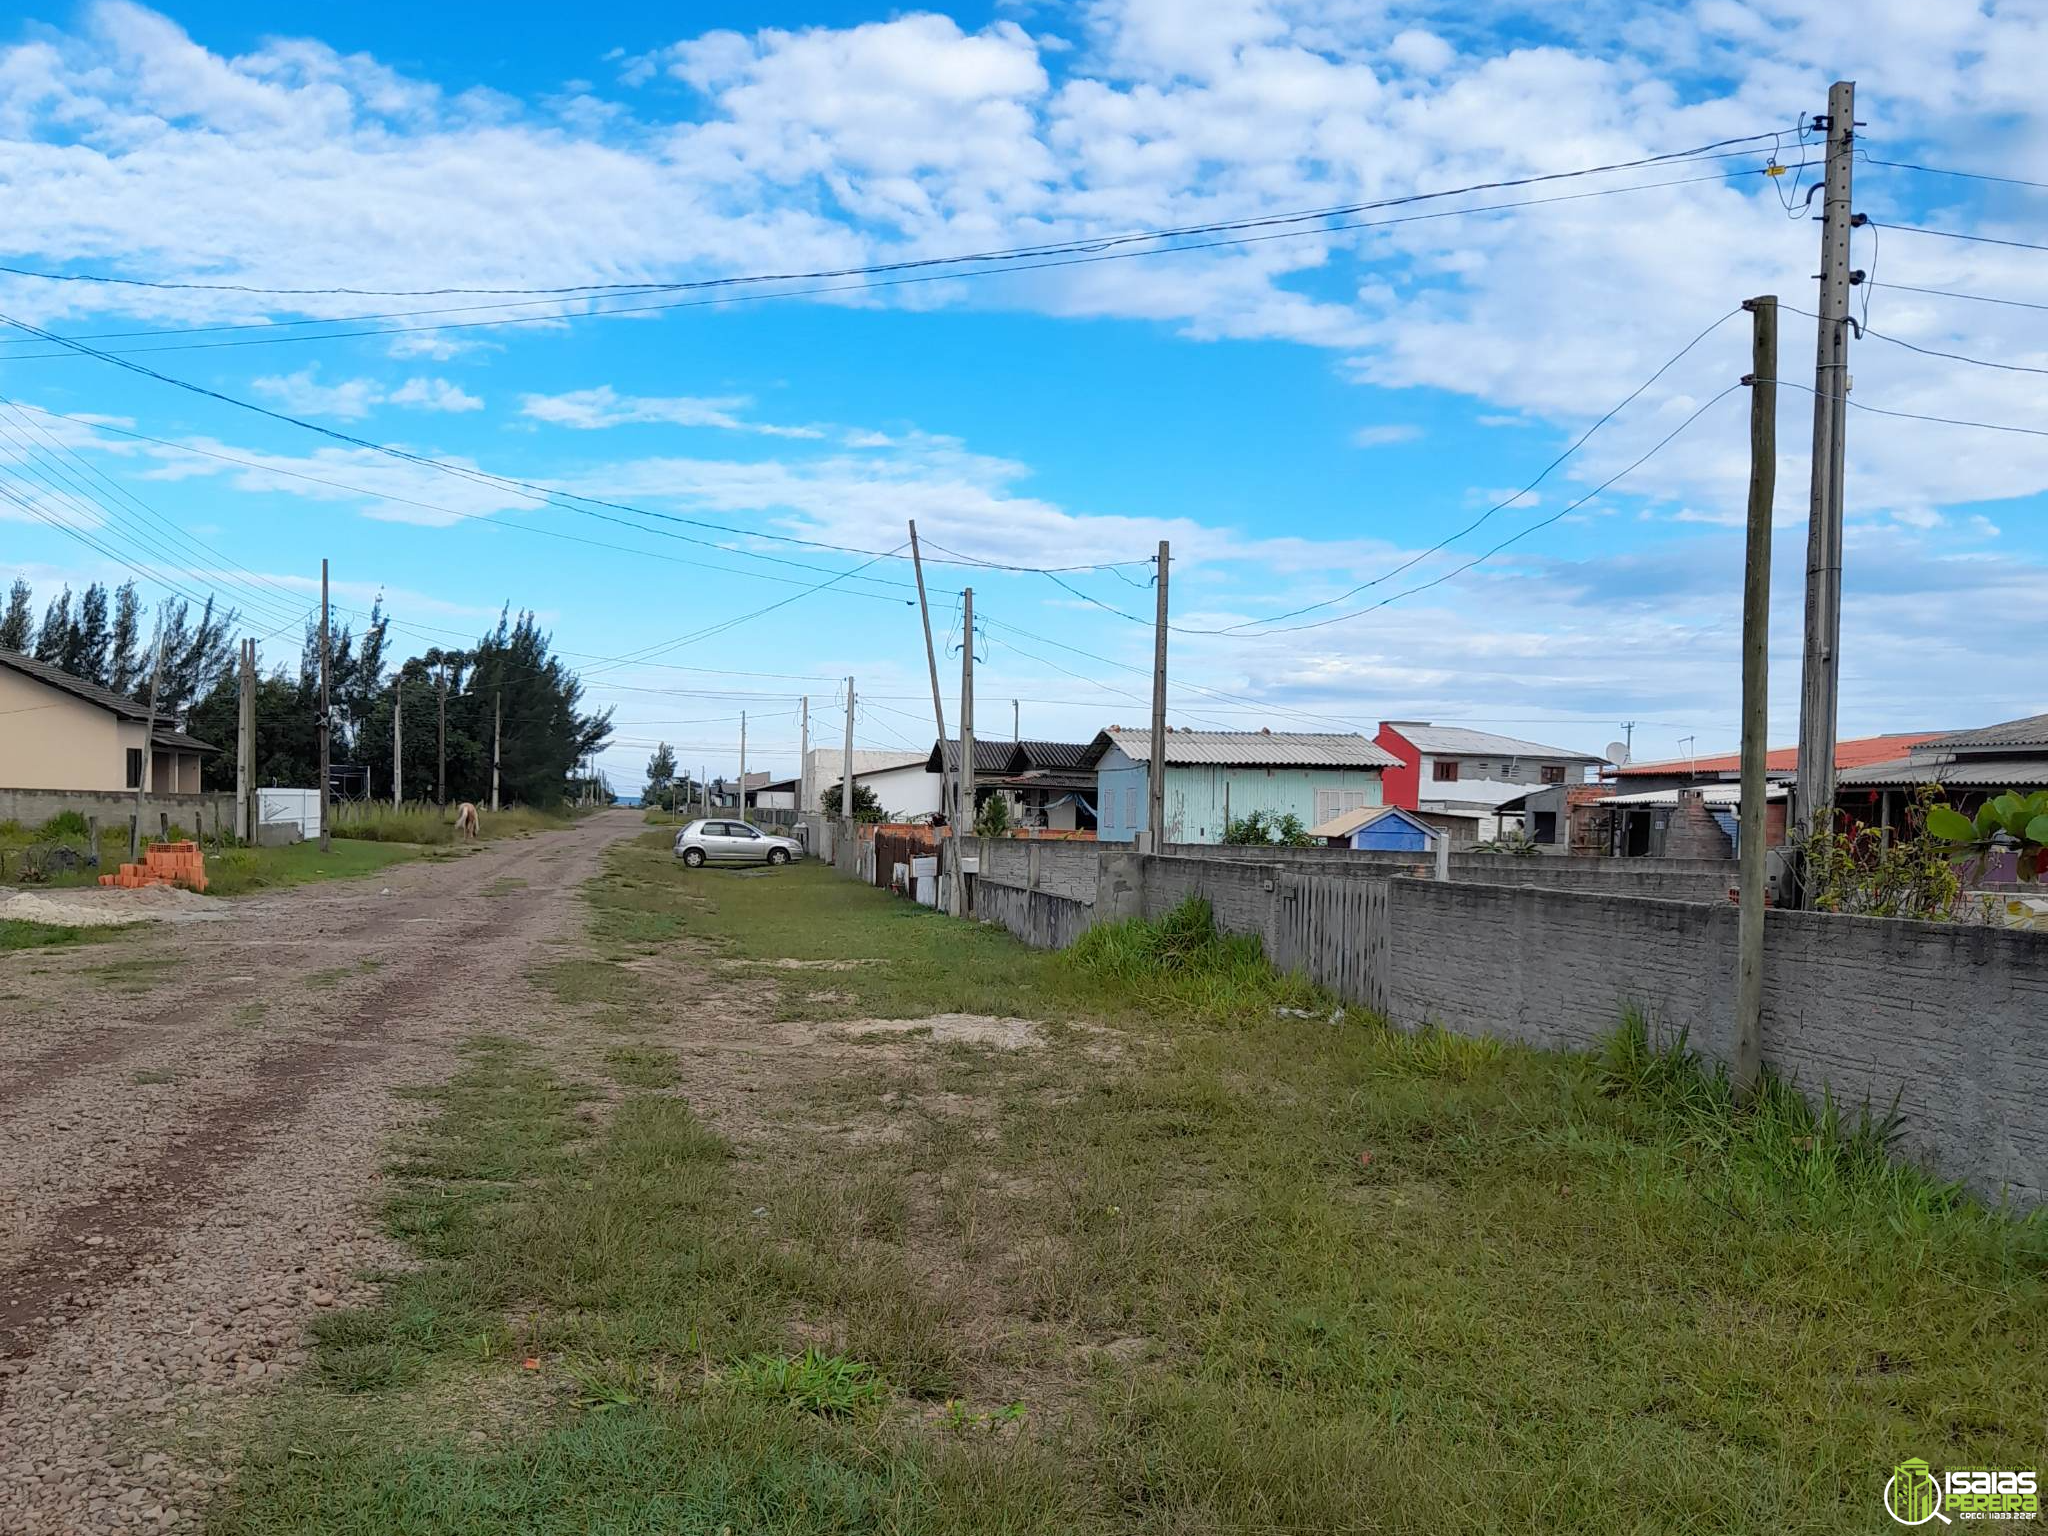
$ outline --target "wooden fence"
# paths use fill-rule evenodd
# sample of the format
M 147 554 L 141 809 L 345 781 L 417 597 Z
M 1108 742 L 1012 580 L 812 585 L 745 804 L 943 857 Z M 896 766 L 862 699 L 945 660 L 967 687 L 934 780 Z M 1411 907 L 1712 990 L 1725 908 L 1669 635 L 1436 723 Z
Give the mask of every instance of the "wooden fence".
M 1270 932 L 1266 936 L 1269 958 L 1282 971 L 1298 971 L 1347 1000 L 1384 1015 L 1388 1008 L 1388 883 L 1383 880 L 1275 872 Z

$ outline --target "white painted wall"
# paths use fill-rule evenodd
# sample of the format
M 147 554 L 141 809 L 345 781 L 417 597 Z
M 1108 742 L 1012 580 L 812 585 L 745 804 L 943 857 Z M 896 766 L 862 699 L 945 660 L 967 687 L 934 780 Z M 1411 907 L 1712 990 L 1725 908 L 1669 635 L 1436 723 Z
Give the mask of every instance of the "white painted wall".
M 928 815 L 940 810 L 940 775 L 926 771 L 921 758 L 917 763 L 870 772 L 856 772 L 855 781 L 871 788 L 882 807 L 894 819 Z

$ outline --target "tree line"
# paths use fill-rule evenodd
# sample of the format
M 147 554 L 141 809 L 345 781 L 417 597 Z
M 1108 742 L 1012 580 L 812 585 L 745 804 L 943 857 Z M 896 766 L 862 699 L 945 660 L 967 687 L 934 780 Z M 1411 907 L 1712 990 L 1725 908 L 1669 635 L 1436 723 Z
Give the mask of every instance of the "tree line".
M 500 794 L 505 801 L 546 806 L 562 799 L 582 760 L 602 749 L 611 734 L 612 709 L 585 712 L 581 680 L 560 661 L 533 613 L 502 611 L 495 626 L 468 647 L 434 647 L 395 662 L 388 656 L 391 619 L 378 600 L 360 631 L 347 623 L 329 627 L 330 762 L 363 773 L 347 780 L 375 799 L 392 796 L 394 723 L 402 720 L 403 786 L 407 800 L 434 799 L 438 793 L 438 733 L 445 689 L 447 799 L 483 802 L 490 796 L 492 735 L 501 709 Z M 0 619 L 0 649 L 19 651 L 125 696 L 147 700 L 156 629 L 129 582 L 110 593 L 97 583 L 75 599 L 67 587 L 36 621 L 30 584 L 16 579 Z M 239 722 L 238 615 L 207 600 L 196 615 L 179 599 L 159 610 L 166 657 L 157 697 L 161 719 L 222 750 L 202 760 L 205 789 L 232 789 Z M 291 661 L 259 669 L 255 684 L 257 784 L 310 787 L 318 785 L 319 639 L 317 620 L 308 620 Z

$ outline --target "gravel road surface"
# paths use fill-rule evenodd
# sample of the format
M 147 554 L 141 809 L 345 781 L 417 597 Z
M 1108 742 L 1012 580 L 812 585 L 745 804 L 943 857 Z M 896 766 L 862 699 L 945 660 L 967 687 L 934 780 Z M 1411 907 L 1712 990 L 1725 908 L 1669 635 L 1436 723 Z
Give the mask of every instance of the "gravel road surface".
M 644 831 L 637 813 L 608 813 L 564 830 L 232 904 L 233 920 L 138 927 L 117 942 L 0 954 L 0 1531 L 12 1536 L 77 1532 L 198 1530 L 210 1491 L 228 1476 L 218 1429 L 303 1362 L 306 1324 L 323 1310 L 371 1299 L 356 1273 L 400 1260 L 375 1224 L 373 1204 L 386 1138 L 417 1112 L 393 1090 L 449 1076 L 458 1044 L 514 1011 L 535 1019 L 557 1005 L 525 978 L 550 945 L 580 937 L 584 915 L 572 896 L 610 841 Z

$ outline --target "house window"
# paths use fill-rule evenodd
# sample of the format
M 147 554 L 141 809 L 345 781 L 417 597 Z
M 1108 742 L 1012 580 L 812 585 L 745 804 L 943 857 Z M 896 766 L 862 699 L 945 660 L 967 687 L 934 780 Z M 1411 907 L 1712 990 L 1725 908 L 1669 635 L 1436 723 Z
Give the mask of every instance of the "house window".
M 1348 812 L 1365 807 L 1371 802 L 1367 791 L 1358 789 L 1316 789 L 1315 794 L 1315 825 L 1322 825 Z
M 143 749 L 129 748 L 126 752 L 126 787 L 132 789 L 139 788 L 142 782 L 143 760 Z
M 1541 768 L 1541 782 L 1547 784 L 1561 784 L 1565 782 L 1565 769 L 1563 765 L 1546 765 Z
M 1128 786 L 1124 789 L 1124 819 L 1126 826 L 1134 831 L 1139 830 L 1139 813 L 1138 792 L 1136 787 Z
M 1455 760 L 1438 759 L 1432 763 L 1432 777 L 1435 782 L 1456 782 L 1459 777 L 1459 763 Z

